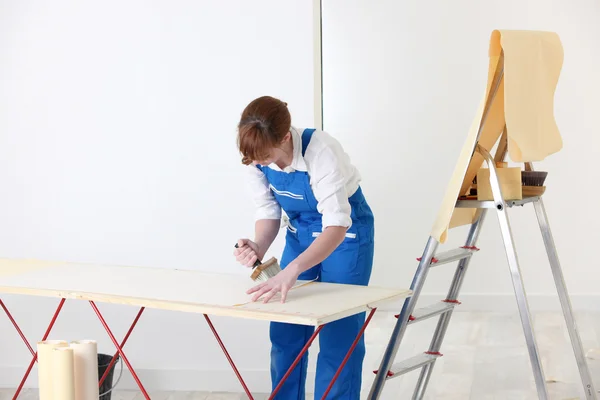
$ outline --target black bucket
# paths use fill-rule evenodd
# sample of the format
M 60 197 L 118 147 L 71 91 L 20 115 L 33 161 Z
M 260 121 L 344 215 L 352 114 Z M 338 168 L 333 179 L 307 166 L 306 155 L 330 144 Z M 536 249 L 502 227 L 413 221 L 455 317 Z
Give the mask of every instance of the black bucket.
M 113 386 L 113 377 L 116 364 L 120 360 L 118 355 L 115 362 L 108 373 L 106 378 L 102 384 L 99 388 L 99 393 L 100 395 L 99 400 L 111 400 L 111 390 Z M 113 356 L 105 354 L 98 354 L 98 379 L 100 380 L 109 366 Z

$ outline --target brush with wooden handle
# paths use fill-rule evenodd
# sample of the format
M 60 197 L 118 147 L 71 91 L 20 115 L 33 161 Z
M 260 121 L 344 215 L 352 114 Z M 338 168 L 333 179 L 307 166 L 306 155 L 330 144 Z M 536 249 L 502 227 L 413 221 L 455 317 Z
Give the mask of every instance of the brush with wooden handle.
M 276 258 L 272 257 L 262 264 L 260 260 L 256 260 L 253 266 L 253 271 L 251 275 L 251 280 L 259 282 L 266 282 L 269 278 L 274 277 L 277 273 L 281 272 L 280 266 Z M 234 247 L 239 248 L 237 242 Z

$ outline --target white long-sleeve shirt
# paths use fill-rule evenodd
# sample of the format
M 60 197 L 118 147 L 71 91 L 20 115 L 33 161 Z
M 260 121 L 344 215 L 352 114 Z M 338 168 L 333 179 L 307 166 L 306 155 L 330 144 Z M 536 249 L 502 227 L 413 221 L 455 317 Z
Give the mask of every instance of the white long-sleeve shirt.
M 291 131 L 293 146 L 293 160 L 290 166 L 282 170 L 274 163 L 266 167 L 282 172 L 307 171 L 310 178 L 310 185 L 318 203 L 317 208 L 318 212 L 322 214 L 322 227 L 333 226 L 351 227 L 352 223 L 351 216 L 351 209 L 348 198 L 353 195 L 359 186 L 361 178 L 359 173 L 352 163 L 339 142 L 325 131 L 315 130 L 303 158 L 302 153 L 302 141 L 301 136 L 304 129 L 298 129 L 292 126 Z M 248 174 L 248 183 L 256 208 L 255 219 L 281 219 L 282 213 L 281 208 L 271 192 L 268 182 L 263 172 L 251 164 L 247 166 Z

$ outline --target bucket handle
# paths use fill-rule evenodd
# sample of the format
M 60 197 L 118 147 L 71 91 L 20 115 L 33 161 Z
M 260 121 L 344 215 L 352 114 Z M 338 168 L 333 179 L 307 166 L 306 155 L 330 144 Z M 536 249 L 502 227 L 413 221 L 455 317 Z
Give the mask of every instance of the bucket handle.
M 113 391 L 117 386 L 122 376 L 123 370 L 123 361 L 121 357 L 119 357 L 120 365 L 120 370 L 119 375 L 116 382 L 114 383 L 110 389 L 105 392 L 100 394 L 99 397 L 100 398 Z

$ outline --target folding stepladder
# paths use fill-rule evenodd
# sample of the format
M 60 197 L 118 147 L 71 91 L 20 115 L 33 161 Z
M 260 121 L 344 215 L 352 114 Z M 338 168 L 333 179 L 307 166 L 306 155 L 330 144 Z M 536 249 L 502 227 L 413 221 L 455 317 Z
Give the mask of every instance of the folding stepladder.
M 471 159 L 476 153 L 482 156 L 489 169 L 493 200 L 483 201 L 457 199 L 455 208 L 477 209 L 464 247 L 436 254 L 439 241 L 431 235 L 428 239 L 410 287 L 413 292 L 412 296 L 406 299 L 397 320 L 367 399 L 371 400 L 380 399 L 386 381 L 420 369 L 420 374 L 411 399 L 423 399 L 435 362 L 441 355 L 440 350 L 447 329 L 472 255 L 479 250 L 476 246 L 481 227 L 488 210 L 492 209 L 497 212 L 514 290 L 539 399 L 548 400 L 548 395 L 540 356 L 533 329 L 532 317 L 528 304 L 507 212 L 508 208 L 532 204 L 536 214 L 574 353 L 587 400 L 597 400 L 598 396 L 593 384 L 578 332 L 556 249 L 543 202 L 541 196 L 525 197 L 521 200 L 504 200 L 499 179 L 496 170 L 496 162 L 503 161 L 507 153 L 507 130 L 505 125 L 494 157 L 483 147 L 477 144 L 504 75 L 504 53 L 499 59 L 481 121 L 471 153 Z M 423 353 L 394 364 L 395 357 L 408 325 L 430 318 L 438 315 L 438 322 L 428 350 Z M 446 299 L 438 303 L 417 309 L 416 305 L 430 268 L 455 261 L 459 261 Z M 525 162 L 525 169 L 533 171 L 532 162 Z
M 564 316 L 587 400 L 598 400 L 588 367 L 574 317 L 543 202 L 541 197 L 532 197 L 517 201 L 502 201 L 499 183 L 496 176 L 493 158 L 486 151 L 485 158 L 489 166 L 494 200 L 478 202 L 473 200 L 457 201 L 457 207 L 473 208 L 475 202 L 481 210 L 478 217 L 470 228 L 465 246 L 435 255 L 435 250 L 438 244 L 432 237 L 428 240 L 412 283 L 413 296 L 406 300 L 397 321 L 372 387 L 368 399 L 378 399 L 382 392 L 385 381 L 417 369 L 422 369 L 412 399 L 423 399 L 436 359 L 441 356 L 440 349 L 468 267 L 472 254 L 477 251 L 476 244 L 483 221 L 488 209 L 496 209 L 500 223 L 511 275 L 539 398 L 545 400 L 548 396 L 539 353 L 534 334 L 531 313 L 529 309 L 507 214 L 506 208 L 532 203 L 537 216 Z M 422 354 L 398 363 L 392 364 L 405 331 L 408 325 L 437 315 L 440 316 L 428 351 Z M 459 261 L 446 299 L 437 304 L 414 310 L 429 268 L 454 261 Z

